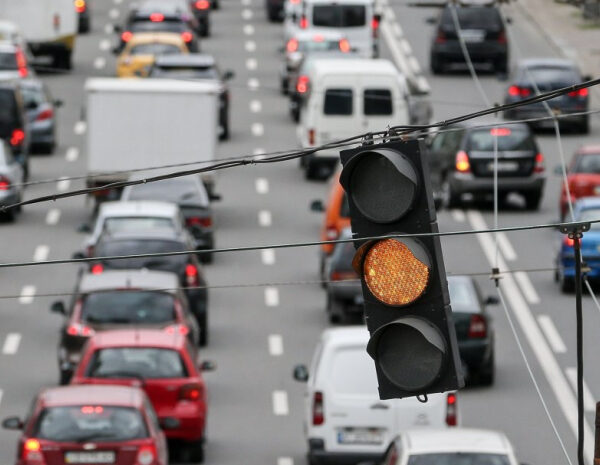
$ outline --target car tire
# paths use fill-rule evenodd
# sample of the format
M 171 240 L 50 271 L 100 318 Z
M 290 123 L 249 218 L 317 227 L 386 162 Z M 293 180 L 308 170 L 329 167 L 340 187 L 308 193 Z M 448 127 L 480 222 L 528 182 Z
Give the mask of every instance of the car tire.
M 344 324 L 347 319 L 346 305 L 341 301 L 337 299 L 333 298 L 328 293 L 327 302 L 327 311 L 329 316 L 329 320 L 331 324 Z
M 575 284 L 574 278 L 568 277 L 564 277 L 566 276 L 562 275 L 558 278 L 560 279 L 560 284 L 561 292 L 564 293 L 569 294 L 574 292 Z
M 581 134 L 588 134 L 590 131 L 589 116 L 587 115 L 586 114 L 578 127 L 578 132 Z
M 204 462 L 204 440 L 200 440 L 189 444 L 187 446 L 186 462 L 191 463 L 200 463 Z
M 508 70 L 508 59 L 507 57 L 503 57 L 499 59 L 497 59 L 494 63 L 494 71 L 497 73 L 506 74 Z
M 494 384 L 495 370 L 494 353 L 492 352 L 488 361 L 484 367 L 480 370 L 477 376 L 477 380 L 479 385 L 484 386 L 490 386 Z
M 72 372 L 70 371 L 64 370 L 60 370 L 59 379 L 59 384 L 62 385 L 67 385 L 69 384 L 72 377 Z
M 40 144 L 38 147 L 38 153 L 47 155 L 51 155 L 55 152 L 56 144 L 57 143 L 54 142 L 50 143 Z
M 202 264 L 209 264 L 213 263 L 213 261 L 214 257 L 212 253 L 203 253 L 199 255 L 199 259 Z
M 206 311 L 198 317 L 199 331 L 199 338 L 198 342 L 200 347 L 205 347 L 208 345 L 209 337 L 208 318 L 208 314 Z
M 430 58 L 430 67 L 432 74 L 437 75 L 439 75 L 443 73 L 444 69 L 443 63 L 440 58 L 435 55 L 432 54 Z
M 542 197 L 542 191 L 535 191 L 531 192 L 527 192 L 522 195 L 524 195 L 526 208 L 528 210 L 537 210 L 539 209 Z
M 460 206 L 460 196 L 453 191 L 448 178 L 446 174 L 442 182 L 441 191 L 441 195 L 443 200 L 442 203 L 446 209 L 456 208 L 456 207 Z

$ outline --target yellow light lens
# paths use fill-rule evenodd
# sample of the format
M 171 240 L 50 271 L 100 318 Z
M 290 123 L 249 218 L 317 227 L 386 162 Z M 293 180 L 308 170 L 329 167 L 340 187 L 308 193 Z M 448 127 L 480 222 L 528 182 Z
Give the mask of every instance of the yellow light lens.
M 399 306 L 410 304 L 419 298 L 425 290 L 428 284 L 429 272 L 428 266 L 415 257 L 411 250 L 403 243 L 394 239 L 387 239 L 377 243 L 369 249 L 363 264 L 364 278 L 368 287 L 375 297 L 385 304 Z

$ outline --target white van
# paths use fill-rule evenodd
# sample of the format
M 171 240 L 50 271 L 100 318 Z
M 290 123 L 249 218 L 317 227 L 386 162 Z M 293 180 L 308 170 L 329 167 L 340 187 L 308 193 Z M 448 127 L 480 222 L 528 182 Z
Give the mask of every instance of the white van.
M 303 0 L 300 15 L 291 16 L 291 19 L 297 28 L 310 30 L 317 33 L 329 30 L 335 30 L 343 34 L 348 40 L 352 48 L 365 58 L 379 57 L 379 34 L 380 16 L 375 11 L 375 0 L 344 0 L 340 1 L 324 0 Z
M 407 88 L 405 78 L 388 59 L 357 59 L 338 60 L 320 59 L 312 61 L 306 72 L 308 91 L 300 103 L 300 120 L 297 129 L 298 141 L 302 148 L 309 148 L 364 133 L 384 130 L 388 126 L 409 124 L 410 120 Z M 331 175 L 339 161 L 339 148 L 317 152 L 310 156 L 301 158 L 307 179 L 323 179 Z
M 458 424 L 456 393 L 450 393 L 429 395 L 425 404 L 415 398 L 379 400 L 376 374 L 374 362 L 366 352 L 369 333 L 365 326 L 330 328 L 324 331 L 315 351 L 309 371 L 304 365 L 295 366 L 294 374 L 295 380 L 308 382 L 305 397 L 304 429 L 308 446 L 308 460 L 310 465 L 332 462 L 339 463 L 355 463 L 363 461 L 379 461 L 390 443 L 400 430 L 416 427 L 444 428 Z

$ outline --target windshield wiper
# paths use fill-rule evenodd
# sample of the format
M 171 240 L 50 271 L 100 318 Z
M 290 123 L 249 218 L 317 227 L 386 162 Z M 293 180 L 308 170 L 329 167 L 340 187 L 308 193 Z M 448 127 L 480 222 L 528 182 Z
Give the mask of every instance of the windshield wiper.
M 94 374 L 91 376 L 101 378 L 113 378 L 111 377 L 120 378 L 133 378 L 139 380 L 143 383 L 145 382 L 144 376 L 138 373 L 130 371 L 122 370 L 118 370 L 114 371 Z

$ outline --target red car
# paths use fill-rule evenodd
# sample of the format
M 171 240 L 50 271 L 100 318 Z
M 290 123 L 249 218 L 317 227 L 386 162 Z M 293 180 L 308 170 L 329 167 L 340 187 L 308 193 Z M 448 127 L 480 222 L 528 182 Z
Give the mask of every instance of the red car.
M 15 417 L 6 418 L 2 424 L 4 428 L 24 430 L 19 440 L 16 465 L 92 464 L 141 465 L 168 465 L 168 454 L 165 436 L 160 428 L 153 408 L 144 392 L 137 388 L 122 386 L 66 386 L 42 390 L 35 400 L 26 420 Z
M 198 462 L 203 460 L 204 450 L 204 439 L 207 411 L 207 391 L 200 371 L 214 368 L 210 362 L 204 362 L 198 369 L 195 350 L 186 337 L 178 333 L 169 334 L 160 330 L 140 329 L 138 330 L 117 330 L 100 333 L 92 337 L 87 344 L 79 364 L 72 379 L 72 384 L 112 384 L 137 385 L 143 388 L 152 402 L 174 452 L 183 452 L 184 460 Z
M 584 146 L 577 150 L 572 159 L 567 171 L 567 176 L 571 197 L 574 204 L 579 197 L 600 196 L 600 145 L 589 145 Z M 568 211 L 568 205 L 566 192 L 564 183 L 561 183 L 560 209 L 561 219 L 571 220 L 567 217 Z

